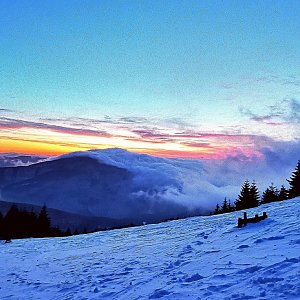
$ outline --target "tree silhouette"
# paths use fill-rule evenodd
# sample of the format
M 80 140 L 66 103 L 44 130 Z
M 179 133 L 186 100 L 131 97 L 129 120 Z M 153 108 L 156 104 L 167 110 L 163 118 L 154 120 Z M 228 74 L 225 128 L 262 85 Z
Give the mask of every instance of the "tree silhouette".
M 37 236 L 37 232 L 38 228 L 37 227 L 38 221 L 38 217 L 34 212 L 32 209 L 28 216 L 28 234 L 31 236 L 35 237 Z
M 20 226 L 19 221 L 19 211 L 16 205 L 12 205 L 10 209 L 7 213 L 4 219 L 4 239 L 10 239 L 14 237 L 19 237 L 19 230 Z
M 253 182 L 250 186 L 250 184 L 248 180 L 246 180 L 243 185 L 241 189 L 240 194 L 235 202 L 236 210 L 249 209 L 247 208 L 257 207 L 259 204 L 259 193 L 255 182 Z
M 219 214 L 220 213 L 220 209 L 219 204 L 217 204 L 215 210 L 214 209 L 214 214 Z
M 232 205 L 230 199 L 228 201 L 228 212 L 233 212 L 235 209 L 234 205 Z
M 225 198 L 222 205 L 221 210 L 222 213 L 226 213 L 229 212 L 228 202 L 227 201 L 226 196 Z
M 255 181 L 253 181 L 250 187 L 250 196 L 251 194 L 250 203 L 249 205 L 251 207 L 249 208 L 256 207 L 259 205 L 259 197 L 260 199 L 258 189 L 256 185 Z
M 244 208 L 249 208 L 249 202 L 251 202 L 251 195 L 250 188 L 250 184 L 248 180 L 246 180 L 243 185 L 241 189 L 240 194 L 235 202 L 236 209 L 239 210 L 246 209 Z
M 12 205 L 4 218 L 0 212 L 0 239 L 4 239 L 9 240 L 15 238 L 39 237 L 62 236 L 62 231 L 58 228 L 50 228 L 51 223 L 47 212 L 46 205 L 42 208 L 38 217 L 34 212 L 35 211 L 28 212 L 24 210 L 20 210 L 16 205 Z
M 279 200 L 278 190 L 276 188 L 273 183 L 263 192 L 261 203 L 263 204 L 273 202 Z
M 65 236 L 71 236 L 72 234 L 70 228 L 67 228 L 66 232 L 65 230 Z
M 288 190 L 282 185 L 278 195 L 278 200 L 280 201 L 289 199 L 288 198 Z
M 47 207 L 44 205 L 41 210 L 38 217 L 38 226 L 40 238 L 41 237 L 49 236 L 50 234 L 50 228 L 51 222 L 49 216 L 48 217 Z
M 288 196 L 290 199 L 295 197 L 300 196 L 300 160 L 299 160 L 294 172 L 292 174 L 291 178 L 287 180 L 289 183 L 290 187 L 288 192 Z

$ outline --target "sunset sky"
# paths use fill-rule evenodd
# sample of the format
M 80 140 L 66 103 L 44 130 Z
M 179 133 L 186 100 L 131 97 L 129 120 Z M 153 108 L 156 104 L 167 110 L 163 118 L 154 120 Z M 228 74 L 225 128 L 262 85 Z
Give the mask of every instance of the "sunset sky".
M 72 151 L 118 147 L 138 152 L 168 157 L 213 158 L 242 155 L 246 158 L 263 156 L 261 149 L 270 148 L 279 143 L 295 145 L 300 140 L 300 1 L 294 1 L 113 1 L 2 1 L 0 3 L 0 152 L 8 152 L 55 155 Z

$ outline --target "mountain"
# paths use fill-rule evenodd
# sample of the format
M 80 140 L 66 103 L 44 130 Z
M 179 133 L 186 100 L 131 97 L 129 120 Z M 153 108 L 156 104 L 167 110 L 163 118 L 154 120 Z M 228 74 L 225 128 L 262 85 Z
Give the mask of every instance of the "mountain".
M 237 228 L 237 218 L 243 215 L 241 211 L 222 215 L 198 217 L 137 227 L 62 238 L 51 238 L 14 240 L 8 244 L 0 244 L 0 259 L 2 268 L 0 274 L 0 299 L 7 299 L 55 299 L 204 299 L 208 300 L 221 299 L 280 299 L 287 300 L 300 298 L 300 257 L 299 253 L 300 237 L 299 225 L 300 209 L 300 197 L 290 200 L 267 204 L 247 211 L 249 216 L 266 211 L 268 218 L 256 224 L 249 224 L 245 227 Z
M 180 204 L 164 199 L 164 195 L 169 187 L 168 178 L 163 182 L 156 182 L 157 178 L 149 179 L 142 177 L 135 172 L 125 168 L 104 163 L 100 160 L 86 154 L 76 154 L 68 155 L 56 159 L 27 166 L 0 168 L 0 188 L 2 201 L 24 203 L 41 206 L 45 204 L 50 208 L 86 216 L 119 219 L 126 219 L 136 223 L 161 221 L 167 218 L 188 214 L 188 209 Z
M 99 163 L 93 159 L 88 157 L 70 157 L 49 161 L 43 162 L 24 167 L 4 168 L 0 168 L 0 185 L 2 198 L 7 201 L 27 203 L 37 205 L 41 205 L 45 204 L 49 207 L 80 214 L 94 216 L 115 215 L 119 216 L 119 210 L 116 204 L 128 191 L 129 186 L 128 183 L 132 176 L 127 170 Z

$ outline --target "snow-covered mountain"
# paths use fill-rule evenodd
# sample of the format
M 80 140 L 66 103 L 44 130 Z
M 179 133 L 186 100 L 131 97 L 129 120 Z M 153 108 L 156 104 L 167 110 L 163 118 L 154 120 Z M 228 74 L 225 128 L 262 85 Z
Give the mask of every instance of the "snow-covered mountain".
M 223 215 L 199 217 L 131 228 L 63 238 L 53 238 L 14 240 L 9 244 L 0 244 L 0 259 L 1 263 L 0 282 L 0 299 L 7 299 L 159 299 L 205 299 L 209 300 L 224 299 L 300 299 L 300 229 L 299 225 L 300 211 L 300 196 L 296 199 L 273 203 L 248 210 L 249 216 L 266 211 L 269 217 L 257 224 L 250 224 L 242 228 L 237 228 L 237 219 L 243 212 L 237 212 Z

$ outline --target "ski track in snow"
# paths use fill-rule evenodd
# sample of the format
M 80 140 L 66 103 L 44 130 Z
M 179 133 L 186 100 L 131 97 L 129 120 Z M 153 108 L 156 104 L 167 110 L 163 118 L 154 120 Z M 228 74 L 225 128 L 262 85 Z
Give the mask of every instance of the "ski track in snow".
M 198 217 L 158 224 L 126 229 L 109 231 L 63 238 L 55 238 L 14 240 L 9 244 L 0 243 L 0 299 L 155 299 L 300 299 L 300 198 L 266 205 L 247 211 L 250 217 L 256 212 L 267 211 L 268 218 L 256 224 L 250 224 L 240 230 L 236 226 L 238 216 L 242 216 L 242 212 L 206 217 Z

